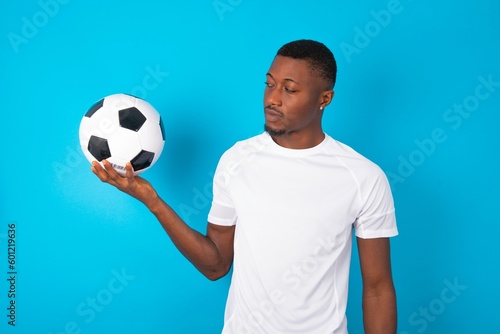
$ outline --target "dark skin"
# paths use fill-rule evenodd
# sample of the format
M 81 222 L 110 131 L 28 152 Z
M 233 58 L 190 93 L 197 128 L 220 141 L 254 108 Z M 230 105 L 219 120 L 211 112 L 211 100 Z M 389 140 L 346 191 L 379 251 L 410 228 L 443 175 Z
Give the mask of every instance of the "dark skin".
M 281 146 L 293 149 L 303 149 L 313 147 L 322 142 L 325 137 L 322 128 L 321 122 L 324 108 L 331 103 L 334 93 L 325 80 L 311 72 L 308 61 L 292 59 L 287 57 L 277 56 L 273 62 L 266 76 L 266 88 L 264 94 L 264 101 L 266 124 L 266 128 L 283 133 L 272 137 L 275 142 Z
M 321 124 L 324 108 L 330 104 L 334 94 L 327 81 L 311 70 L 308 61 L 276 56 L 266 76 L 266 86 L 264 96 L 265 121 L 266 128 L 276 143 L 286 148 L 299 149 L 314 147 L 323 141 L 325 137 Z M 91 169 L 101 181 L 112 185 L 140 201 L 154 214 L 179 251 L 202 273 L 211 280 L 216 280 L 227 274 L 233 262 L 234 226 L 228 227 L 208 223 L 205 235 L 189 227 L 174 211 L 167 203 L 163 201 L 149 182 L 138 176 L 134 176 L 130 162 L 126 166 L 126 176 L 122 177 L 116 173 L 109 163 L 103 160 L 104 169 L 98 162 L 93 162 Z M 357 238 L 363 284 L 363 306 L 365 333 L 370 334 L 387 334 L 396 333 L 396 297 L 391 273 L 389 240 L 385 238 L 367 239 Z

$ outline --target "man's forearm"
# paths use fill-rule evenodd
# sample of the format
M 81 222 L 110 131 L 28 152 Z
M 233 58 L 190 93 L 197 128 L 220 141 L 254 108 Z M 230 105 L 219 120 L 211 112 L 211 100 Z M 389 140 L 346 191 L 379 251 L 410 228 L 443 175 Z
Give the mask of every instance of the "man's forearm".
M 177 214 L 170 206 L 159 197 L 155 199 L 144 203 L 156 217 L 174 244 L 183 255 L 203 274 L 210 279 L 216 279 L 225 275 L 229 269 L 230 265 L 223 262 L 216 245 L 211 239 L 188 226 Z
M 232 240 L 234 229 L 229 228 L 225 229 L 210 228 L 211 234 L 206 236 L 191 228 L 176 214 L 172 208 L 159 197 L 156 191 L 150 183 L 146 180 L 133 174 L 133 168 L 130 162 L 126 164 L 126 176 L 124 177 L 118 174 L 107 160 L 102 160 L 103 167 L 96 160 L 92 164 L 91 170 L 101 181 L 109 184 L 115 187 L 121 191 L 135 198 L 147 206 L 150 211 L 155 215 L 175 245 L 186 258 L 194 264 L 197 269 L 210 279 L 216 279 L 225 275 L 231 266 L 233 249 L 232 248 Z M 217 245 L 213 240 L 218 239 Z
M 363 292 L 363 319 L 366 334 L 395 334 L 397 329 L 397 321 L 396 298 L 394 288 L 388 287 L 386 291 L 378 293 L 376 292 Z

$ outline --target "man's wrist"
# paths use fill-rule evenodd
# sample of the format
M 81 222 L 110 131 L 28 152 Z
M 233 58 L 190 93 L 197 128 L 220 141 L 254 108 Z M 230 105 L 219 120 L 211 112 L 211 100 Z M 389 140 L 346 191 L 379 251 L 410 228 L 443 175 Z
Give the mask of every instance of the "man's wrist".
M 161 199 L 155 191 L 153 195 L 146 201 L 144 203 L 149 210 L 154 214 L 157 215 L 160 211 L 163 204 L 162 200 Z

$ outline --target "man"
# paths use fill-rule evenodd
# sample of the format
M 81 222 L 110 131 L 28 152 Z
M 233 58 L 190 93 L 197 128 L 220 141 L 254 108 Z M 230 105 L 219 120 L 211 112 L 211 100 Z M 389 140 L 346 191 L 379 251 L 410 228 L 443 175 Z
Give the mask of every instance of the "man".
M 143 202 L 157 218 L 176 246 L 207 278 L 215 280 L 226 275 L 233 264 L 233 274 L 227 302 L 223 333 L 322 333 L 347 333 L 346 309 L 353 226 L 356 232 L 363 282 L 363 305 L 365 333 L 396 333 L 396 300 L 391 271 L 389 237 L 397 235 L 392 195 L 386 177 L 377 166 L 347 146 L 333 139 L 323 132 L 321 122 L 324 109 L 333 99 L 337 65 L 331 51 L 321 43 L 309 40 L 299 40 L 284 45 L 278 52 L 266 76 L 264 99 L 265 133 L 237 143 L 221 157 L 214 177 L 213 198 L 206 235 L 191 229 L 158 195 L 149 182 L 132 174 L 132 167 L 128 163 L 126 177 L 121 177 L 103 160 L 104 169 L 96 161 L 91 168 L 101 181 L 109 183 Z

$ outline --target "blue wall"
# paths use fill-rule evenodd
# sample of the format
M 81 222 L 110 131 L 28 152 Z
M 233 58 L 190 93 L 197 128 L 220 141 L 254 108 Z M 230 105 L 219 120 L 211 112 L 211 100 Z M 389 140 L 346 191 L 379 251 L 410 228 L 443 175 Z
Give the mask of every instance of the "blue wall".
M 497 213 L 499 192 L 500 48 L 500 2 L 492 0 L 469 1 L 375 0 L 361 2 L 319 1 L 312 5 L 297 1 L 247 1 L 243 0 L 171 1 L 144 0 L 140 2 L 106 1 L 33 0 L 2 3 L 0 13 L 0 92 L 1 96 L 0 285 L 0 307 L 6 315 L 11 301 L 16 303 L 16 327 L 8 325 L 9 318 L 1 314 L 1 333 L 220 333 L 229 278 L 210 283 L 178 253 L 152 215 L 139 203 L 96 179 L 79 149 L 78 130 L 81 117 L 93 102 L 109 94 L 120 92 L 143 96 L 159 110 L 165 122 L 167 141 L 160 161 L 144 175 L 193 228 L 204 231 L 210 203 L 211 179 L 220 154 L 234 142 L 262 132 L 262 101 L 264 76 L 279 46 L 293 39 L 308 38 L 323 41 L 336 54 L 339 70 L 334 102 L 325 110 L 324 127 L 327 132 L 379 164 L 389 176 L 394 191 L 400 235 L 392 240 L 393 269 L 398 295 L 399 333 L 490 333 L 497 328 L 499 228 Z M 362 333 L 359 263 L 354 252 L 348 311 L 350 333 Z M 16 259 L 14 270 L 16 299 L 7 297 L 10 289 L 7 247 L 9 224 L 15 225 Z

